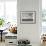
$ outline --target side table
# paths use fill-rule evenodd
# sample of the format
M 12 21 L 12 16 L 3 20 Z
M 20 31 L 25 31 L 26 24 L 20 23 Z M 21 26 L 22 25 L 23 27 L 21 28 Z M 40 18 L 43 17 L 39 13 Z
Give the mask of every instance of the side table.
M 1 34 L 1 43 L 2 41 L 2 34 L 3 30 L 0 30 Z

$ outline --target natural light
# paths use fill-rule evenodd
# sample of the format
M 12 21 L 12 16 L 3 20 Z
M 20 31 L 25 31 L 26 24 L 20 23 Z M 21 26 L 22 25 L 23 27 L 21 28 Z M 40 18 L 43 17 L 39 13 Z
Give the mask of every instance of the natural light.
M 46 0 L 42 0 L 42 9 L 46 9 Z
M 17 0 L 13 1 L 7 1 L 3 2 L 5 1 L 0 1 L 0 18 L 1 18 L 5 19 L 6 23 L 9 22 L 13 24 L 16 24 L 17 26 Z
M 42 0 L 42 32 L 45 33 L 46 31 L 46 0 Z

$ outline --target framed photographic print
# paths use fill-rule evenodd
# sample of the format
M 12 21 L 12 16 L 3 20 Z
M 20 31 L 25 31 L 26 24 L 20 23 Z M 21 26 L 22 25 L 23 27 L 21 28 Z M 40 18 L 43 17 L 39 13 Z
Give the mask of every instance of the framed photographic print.
M 20 23 L 23 24 L 35 24 L 36 22 L 36 11 L 21 11 L 20 14 Z

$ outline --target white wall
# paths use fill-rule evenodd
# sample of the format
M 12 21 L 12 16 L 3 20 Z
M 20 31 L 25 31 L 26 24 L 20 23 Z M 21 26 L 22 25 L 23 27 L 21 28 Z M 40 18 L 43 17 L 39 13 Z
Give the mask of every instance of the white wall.
M 39 46 L 39 44 L 38 43 L 40 43 L 40 36 L 41 32 L 40 28 L 41 24 L 41 5 L 42 7 L 41 3 L 42 5 L 41 0 L 18 0 L 18 11 L 17 16 L 18 14 L 17 18 L 18 16 L 17 20 L 18 18 L 18 39 L 29 39 L 31 43 L 35 43 L 33 44 L 37 43 L 35 46 Z M 36 24 L 20 24 L 20 11 L 36 11 Z M 38 44 L 38 45 L 37 45 L 37 44 Z

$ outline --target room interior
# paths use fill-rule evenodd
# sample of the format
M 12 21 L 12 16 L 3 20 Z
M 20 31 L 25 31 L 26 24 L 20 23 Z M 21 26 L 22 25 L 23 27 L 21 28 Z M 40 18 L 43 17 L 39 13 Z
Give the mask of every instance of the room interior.
M 46 0 L 0 0 L 0 46 L 46 46 Z

